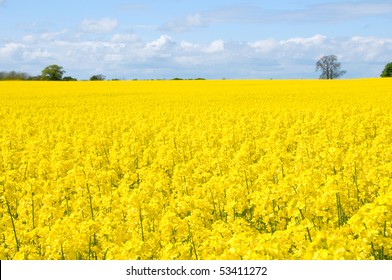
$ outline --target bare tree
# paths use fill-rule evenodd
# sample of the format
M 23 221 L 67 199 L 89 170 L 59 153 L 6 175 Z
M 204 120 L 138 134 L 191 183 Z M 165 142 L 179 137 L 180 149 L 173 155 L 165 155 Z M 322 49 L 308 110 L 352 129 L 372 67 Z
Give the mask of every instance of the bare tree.
M 337 57 L 334 55 L 327 55 L 329 56 L 324 56 L 316 62 L 316 71 L 317 71 L 321 70 L 322 72 L 320 76 L 320 79 L 333 79 L 338 78 L 345 74 L 347 72 L 343 70 L 340 70 L 341 65 L 342 64 L 337 61 Z

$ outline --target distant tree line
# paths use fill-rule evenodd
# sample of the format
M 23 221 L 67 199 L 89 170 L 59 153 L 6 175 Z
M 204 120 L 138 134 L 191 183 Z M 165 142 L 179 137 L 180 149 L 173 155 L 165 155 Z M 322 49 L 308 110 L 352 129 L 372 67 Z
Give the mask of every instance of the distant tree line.
M 46 81 L 77 81 L 77 79 L 70 76 L 63 76 L 66 72 L 62 66 L 57 65 L 53 64 L 46 67 L 41 71 L 41 75 L 34 76 L 30 76 L 30 75 L 24 72 L 18 72 L 14 71 L 8 72 L 0 72 L 0 80 L 23 80 Z M 91 76 L 89 80 L 92 81 L 102 81 L 106 80 L 106 76 L 101 74 L 97 74 Z M 171 80 L 205 80 L 205 78 L 199 78 L 191 79 L 193 78 L 185 79 L 176 77 Z M 112 79 L 112 81 L 119 81 L 119 79 Z M 132 79 L 136 81 L 138 79 Z
M 90 81 L 102 81 L 106 79 L 107 78 L 103 75 L 99 74 L 100 75 L 94 75 L 90 77 Z
M 77 79 L 70 76 L 63 76 L 66 71 L 61 66 L 55 65 L 50 65 L 46 67 L 41 71 L 41 75 L 32 76 L 27 73 L 23 72 L 12 71 L 8 72 L 4 71 L 0 72 L 0 81 L 13 80 L 25 80 L 48 81 L 77 81 Z M 105 75 L 98 74 L 100 75 L 95 75 L 91 76 L 90 81 L 102 81 L 106 79 Z
M 46 67 L 41 71 L 41 75 L 35 76 L 31 76 L 27 73 L 14 71 L 6 72 L 7 71 L 0 72 L 0 81 L 9 80 L 30 80 L 53 81 L 77 81 L 77 79 L 70 76 L 63 76 L 66 71 L 60 66 L 54 64 Z M 341 64 L 337 61 L 337 57 L 334 55 L 330 55 L 328 56 L 324 56 L 317 61 L 316 66 L 316 71 L 321 71 L 320 79 L 333 79 L 338 78 L 344 75 L 347 71 L 340 70 Z M 392 62 L 386 65 L 383 71 L 380 76 L 383 77 L 392 77 Z M 90 81 L 100 81 L 107 80 L 105 76 L 101 74 L 97 74 L 90 77 Z M 171 80 L 205 80 L 204 78 L 186 79 L 176 77 Z M 118 80 L 117 78 L 112 80 Z
M 171 80 L 205 80 L 205 78 L 194 78 L 196 79 L 191 78 L 185 79 L 177 77 L 176 77 Z
M 4 72 L 0 72 L 0 80 L 29 80 L 33 78 L 28 74 L 23 72 L 18 72 L 14 71 L 8 72 L 2 71 Z

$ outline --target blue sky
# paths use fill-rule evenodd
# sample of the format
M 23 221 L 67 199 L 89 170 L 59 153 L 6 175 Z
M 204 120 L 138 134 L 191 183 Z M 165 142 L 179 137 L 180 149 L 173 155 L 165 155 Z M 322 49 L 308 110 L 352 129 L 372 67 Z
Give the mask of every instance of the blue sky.
M 379 77 L 384 65 L 392 61 L 392 0 L 368 1 L 297 0 L 281 1 L 269 1 L 165 0 L 132 1 L 122 0 L 101 1 L 83 0 L 54 1 L 42 0 L 0 0 L 0 71 L 21 71 L 36 75 L 47 65 L 56 64 L 63 66 L 69 76 L 86 79 L 95 74 L 103 74 L 109 78 L 132 79 L 158 78 L 167 79 L 178 77 L 188 78 L 203 77 L 212 79 L 229 78 L 239 79 L 300 78 L 317 78 L 319 74 L 315 72 L 315 63 L 323 55 L 336 54 L 342 65 L 342 69 L 347 70 L 346 78 L 369 77 Z

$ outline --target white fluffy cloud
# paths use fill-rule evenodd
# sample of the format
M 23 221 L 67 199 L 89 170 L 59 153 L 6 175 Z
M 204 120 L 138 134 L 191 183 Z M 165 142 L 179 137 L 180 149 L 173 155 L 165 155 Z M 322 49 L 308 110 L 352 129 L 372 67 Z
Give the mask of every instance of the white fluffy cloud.
M 81 29 L 83 32 L 90 33 L 109 33 L 113 31 L 118 25 L 118 21 L 115 19 L 107 18 L 103 18 L 98 20 L 90 19 L 86 19 L 81 22 Z
M 112 36 L 111 40 L 112 42 L 121 43 L 119 42 L 126 43 L 133 43 L 138 42 L 142 39 L 137 35 L 132 33 L 128 33 L 126 34 L 116 34 Z
M 317 59 L 324 55 L 335 54 L 342 64 L 342 68 L 348 72 L 346 77 L 373 77 L 379 75 L 386 63 L 390 62 L 392 50 L 392 38 L 364 37 L 332 38 L 321 35 L 316 35 L 308 37 L 296 37 L 279 40 L 272 38 L 248 42 L 225 41 L 218 39 L 206 43 L 183 41 L 177 41 L 168 35 L 162 35 L 154 40 L 145 42 L 138 35 L 131 33 L 115 34 L 105 40 L 83 40 L 75 36 L 70 39 L 67 30 L 57 32 L 24 36 L 20 41 L 0 43 L 0 59 L 3 63 L 4 70 L 22 70 L 35 74 L 48 64 L 55 63 L 61 65 L 67 70 L 67 74 L 82 78 L 87 78 L 98 71 L 109 77 L 132 78 L 168 78 L 177 76 L 184 77 L 203 76 L 207 78 L 219 78 L 223 77 L 234 78 L 315 78 L 319 75 L 314 72 Z
M 205 48 L 205 52 L 210 53 L 212 53 L 221 52 L 225 50 L 225 48 L 224 44 L 225 44 L 223 40 L 216 40 L 212 42 L 211 43 L 208 47 Z
M 6 44 L 2 46 L 0 44 L 0 59 L 3 61 L 7 61 L 18 60 L 21 54 L 23 54 L 23 51 L 27 49 L 27 47 L 25 44 L 21 43 L 16 43 L 10 42 L 12 43 L 6 43 Z
M 146 44 L 146 49 L 157 51 L 167 50 L 168 49 L 175 44 L 171 37 L 166 35 L 161 35 L 158 39 Z
M 336 48 L 335 43 L 329 42 L 326 36 L 320 35 L 316 35 L 311 37 L 295 37 L 284 40 L 266 39 L 248 43 L 249 47 L 262 55 L 267 56 L 271 54 L 279 57 L 294 58 L 305 57 L 309 57 L 310 53 L 314 52 L 313 55 L 314 55 L 321 50 L 325 51 L 331 47 Z

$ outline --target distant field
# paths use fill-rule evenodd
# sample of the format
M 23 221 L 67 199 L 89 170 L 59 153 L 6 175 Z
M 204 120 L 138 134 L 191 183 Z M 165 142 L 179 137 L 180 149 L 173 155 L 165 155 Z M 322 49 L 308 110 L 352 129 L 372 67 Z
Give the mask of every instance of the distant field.
M 360 80 L 308 81 L 127 81 L 105 82 L 0 82 L 0 224 L 1 228 L 0 259 L 298 259 L 392 259 L 392 79 L 364 79 Z

